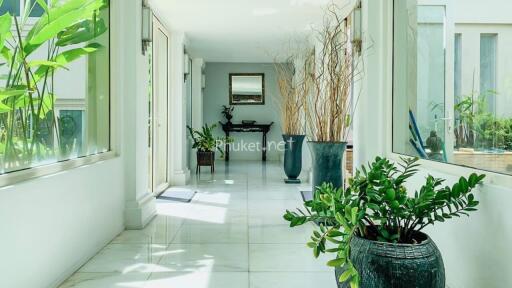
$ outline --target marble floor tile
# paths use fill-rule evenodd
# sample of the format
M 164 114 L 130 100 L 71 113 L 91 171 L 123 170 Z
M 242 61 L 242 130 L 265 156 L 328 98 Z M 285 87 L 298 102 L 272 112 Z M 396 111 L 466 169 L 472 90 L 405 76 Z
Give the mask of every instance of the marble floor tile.
M 252 272 L 250 275 L 250 288 L 310 288 L 314 287 L 323 288 L 337 288 L 334 272 Z
M 310 241 L 310 238 L 314 229 L 313 225 L 309 224 L 302 225 L 304 226 L 290 228 L 289 224 L 274 224 L 270 225 L 257 225 L 249 226 L 249 244 L 278 244 L 282 243 L 297 244 L 305 244 Z
M 327 272 L 333 269 L 326 266 L 327 261 L 331 259 L 325 255 L 321 255 L 317 260 L 313 256 L 313 251 L 304 244 L 249 244 L 250 272 Z
M 222 272 L 247 272 L 249 267 L 248 252 L 247 244 L 170 244 L 158 265 L 158 271 L 163 272 L 171 272 L 192 271 L 207 272 L 211 271 Z
M 113 240 L 112 243 L 117 244 L 163 244 L 167 245 L 172 241 L 179 230 L 184 221 L 183 219 L 161 215 L 157 215 L 143 230 L 128 230 L 124 231 Z
M 243 225 L 228 223 L 226 224 L 184 224 L 181 228 L 172 242 L 174 244 L 185 244 L 208 243 L 240 243 L 238 244 L 247 243 L 248 239 L 248 226 Z
M 178 187 L 198 191 L 190 204 L 160 200 L 156 202 L 158 215 L 145 229 L 123 232 L 64 283 L 60 287 L 95 288 L 125 287 L 146 288 L 307 288 L 311 287 L 336 288 L 334 273 L 331 268 L 325 266 L 331 255 L 315 259 L 310 248 L 305 245 L 314 229 L 311 224 L 293 228 L 282 218 L 285 211 L 304 207 L 300 193 L 301 187 L 308 184 L 288 185 L 283 182 L 282 164 L 275 162 L 262 162 L 231 161 L 228 166 L 220 162 L 213 176 L 204 171 L 198 176 L 193 176 L 189 185 Z
M 162 256 L 162 251 L 165 251 L 166 245 L 152 244 L 109 244 L 79 270 L 79 272 L 91 272 L 95 273 L 100 272 L 113 273 L 113 272 L 126 274 L 131 272 L 146 273 L 151 273 Z
M 249 288 L 249 272 L 168 272 L 166 273 L 153 273 L 143 288 Z
M 150 273 L 128 273 L 124 274 L 120 273 L 76 273 L 62 284 L 59 288 L 145 288 L 147 282 L 146 280 L 150 277 Z

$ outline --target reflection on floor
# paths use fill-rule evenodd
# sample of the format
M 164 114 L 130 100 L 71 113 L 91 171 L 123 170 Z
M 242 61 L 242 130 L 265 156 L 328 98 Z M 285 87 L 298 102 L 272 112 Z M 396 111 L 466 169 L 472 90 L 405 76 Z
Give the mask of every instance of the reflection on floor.
M 101 288 L 107 287 L 224 288 L 309 288 L 313 287 L 336 288 L 334 273 L 325 265 L 327 258 L 313 259 L 311 250 L 305 246 L 311 231 L 311 226 L 290 229 L 282 217 L 283 211 L 301 206 L 301 197 L 297 186 L 283 184 L 283 170 L 278 163 L 232 162 L 229 166 L 219 165 L 218 170 L 214 176 L 204 173 L 190 185 L 185 187 L 199 191 L 191 203 L 177 203 L 158 200 L 158 215 L 147 228 L 141 231 L 124 231 L 60 287 Z

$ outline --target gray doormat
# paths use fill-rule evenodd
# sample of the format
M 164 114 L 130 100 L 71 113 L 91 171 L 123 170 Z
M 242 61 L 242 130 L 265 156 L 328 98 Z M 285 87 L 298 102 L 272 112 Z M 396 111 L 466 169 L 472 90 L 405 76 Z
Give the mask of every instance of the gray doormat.
M 300 191 L 300 192 L 302 196 L 302 198 L 304 202 L 313 200 L 313 192 L 311 191 Z
M 183 188 L 170 188 L 160 195 L 157 199 L 172 201 L 179 202 L 187 203 L 191 202 L 197 191 L 195 191 Z

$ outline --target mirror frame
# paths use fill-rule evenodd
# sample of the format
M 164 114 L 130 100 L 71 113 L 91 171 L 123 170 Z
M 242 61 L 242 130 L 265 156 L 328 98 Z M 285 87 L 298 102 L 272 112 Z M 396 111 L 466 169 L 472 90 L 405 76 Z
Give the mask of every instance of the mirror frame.
M 265 74 L 263 73 L 230 73 L 229 76 L 229 105 L 265 105 Z M 236 76 L 261 76 L 262 80 L 262 100 L 261 102 L 249 103 L 242 103 L 234 102 L 233 99 L 233 77 Z

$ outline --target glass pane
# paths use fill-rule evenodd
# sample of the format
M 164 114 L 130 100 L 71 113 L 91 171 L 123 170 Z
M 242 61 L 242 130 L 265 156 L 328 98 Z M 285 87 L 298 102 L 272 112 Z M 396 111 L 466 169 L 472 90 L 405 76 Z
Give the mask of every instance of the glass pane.
M 32 0 L 32 4 L 30 14 L 31 17 L 41 17 L 44 13 L 44 9 L 36 2 L 38 1 Z M 46 3 L 48 3 L 48 1 L 43 1 Z
M 496 49 L 497 35 L 482 34 L 480 38 L 480 94 L 485 97 L 486 97 L 487 107 L 488 112 L 495 114 L 496 108 L 496 101 L 495 97 L 496 89 Z
M 80 110 L 61 110 L 60 113 L 59 122 L 60 142 L 62 154 L 68 157 L 77 156 L 84 156 L 84 152 L 82 148 L 84 144 L 84 116 L 84 112 Z
M 2 5 L 0 8 L 0 15 L 3 15 L 8 12 L 10 15 L 14 15 L 19 16 L 20 14 L 20 0 L 4 0 Z
M 460 99 L 461 95 L 462 67 L 462 34 L 458 33 L 456 35 L 455 33 L 454 52 L 454 93 L 456 100 Z
M 10 45 L 5 45 L 0 57 L 3 64 L 0 68 L 0 174 L 108 151 L 110 147 L 110 112 L 109 10 L 105 0 L 62 0 L 53 2 L 49 13 L 53 16 L 50 20 L 46 17 L 33 17 L 42 14 L 42 8 L 36 5 L 32 11 L 32 19 L 21 23 L 20 31 L 32 30 L 31 34 L 23 32 L 17 35 L 16 29 L 11 29 L 14 37 L 8 39 Z M 61 17 L 66 17 L 66 21 L 69 25 L 57 31 L 41 30 L 49 25 L 48 21 L 62 21 Z M 61 12 L 70 10 L 82 12 L 70 14 Z M 82 5 L 96 1 L 96 5 Z M 13 21 L 2 19 L 6 24 Z M 21 37 L 23 46 L 17 41 Z M 22 48 L 25 53 L 18 53 Z M 30 65 L 23 65 L 24 61 Z
M 395 37 L 395 53 L 400 59 L 395 62 L 395 76 L 394 83 L 396 104 L 394 108 L 395 114 L 394 129 L 395 133 L 394 150 L 404 154 L 415 155 L 438 160 L 444 160 L 443 147 L 445 132 L 445 74 L 445 8 L 441 6 L 429 6 L 411 5 L 411 1 L 397 1 L 395 8 Z
M 512 44 L 512 20 L 501 18 L 499 0 L 490 0 L 479 4 L 482 9 L 464 10 L 464 0 L 446 1 L 445 6 L 431 6 L 419 5 L 417 0 L 394 0 L 394 50 L 393 151 L 397 153 L 507 174 L 512 174 L 512 60 L 507 54 Z M 479 11 L 487 11 L 484 18 Z

